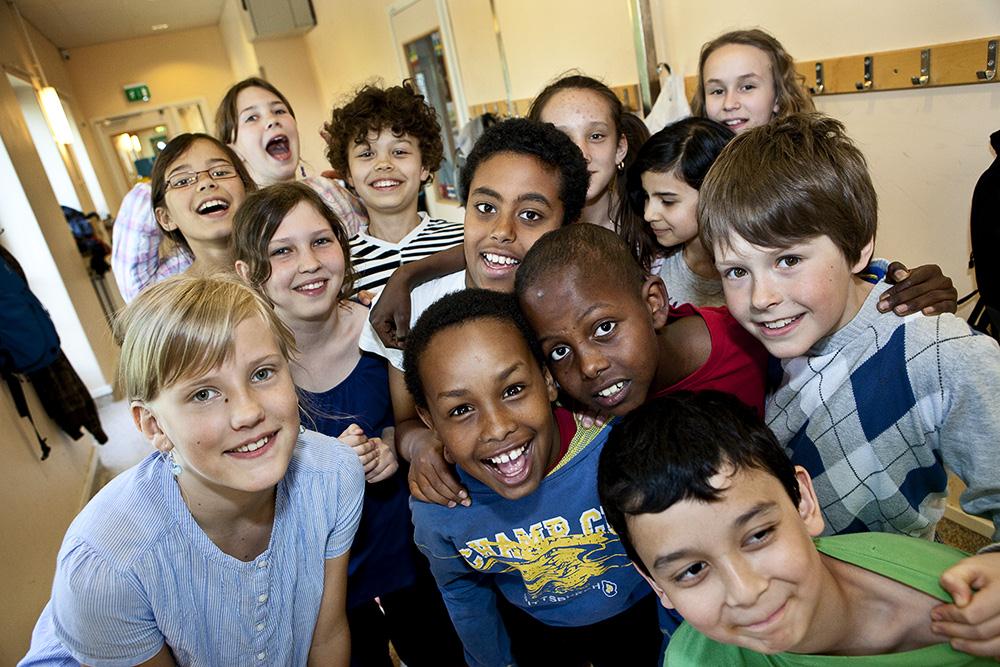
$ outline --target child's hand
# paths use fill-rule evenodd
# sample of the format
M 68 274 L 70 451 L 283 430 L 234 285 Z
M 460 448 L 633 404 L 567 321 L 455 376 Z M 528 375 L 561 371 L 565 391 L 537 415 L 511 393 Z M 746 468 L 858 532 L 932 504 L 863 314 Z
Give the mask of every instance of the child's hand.
M 931 612 L 933 631 L 948 638 L 952 647 L 956 650 L 975 655 L 990 657 L 1000 656 L 1000 553 L 995 552 L 975 555 L 964 559 L 944 572 L 940 580 L 941 586 L 952 595 L 955 603 L 937 605 Z
M 454 508 L 458 504 L 465 506 L 472 505 L 467 492 L 457 480 L 443 453 L 443 446 L 437 438 L 432 437 L 419 444 L 414 443 L 410 451 L 411 458 L 408 480 L 411 494 L 418 500 Z
M 938 265 L 925 265 L 909 270 L 900 262 L 892 262 L 886 271 L 886 281 L 895 285 L 881 295 L 877 308 L 882 312 L 894 311 L 898 316 L 920 311 L 927 315 L 956 312 L 958 293 L 949 277 L 944 276 Z
M 578 419 L 580 427 L 587 429 L 597 426 L 601 426 L 605 424 L 611 419 L 611 415 L 604 413 L 596 412 L 591 409 L 577 406 L 577 410 L 575 413 Z
M 350 446 L 358 456 L 363 467 L 366 479 L 371 471 L 375 469 L 378 464 L 379 453 L 377 449 L 377 443 L 367 438 L 360 426 L 356 424 L 351 424 L 337 437 L 340 441 Z
M 395 271 L 384 288 L 378 301 L 373 307 L 369 316 L 369 320 L 384 345 L 400 349 L 404 347 L 406 337 L 408 333 L 411 313 L 410 288 L 404 270 L 405 266 Z
M 374 296 L 374 292 L 367 290 L 362 290 L 357 293 L 356 297 L 361 304 L 365 306 L 371 306 Z
M 387 444 L 382 438 L 375 437 L 370 439 L 369 442 L 375 444 L 375 465 L 370 472 L 366 470 L 365 478 L 367 482 L 374 483 L 382 481 L 392 476 L 398 469 L 398 462 L 392 447 Z

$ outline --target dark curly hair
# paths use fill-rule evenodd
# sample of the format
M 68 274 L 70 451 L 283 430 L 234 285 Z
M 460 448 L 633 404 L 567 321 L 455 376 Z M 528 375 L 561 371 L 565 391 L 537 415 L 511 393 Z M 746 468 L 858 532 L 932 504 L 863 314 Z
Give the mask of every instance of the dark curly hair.
M 405 383 L 417 406 L 427 409 L 428 405 L 419 367 L 420 358 L 426 351 L 435 335 L 445 329 L 480 319 L 491 319 L 512 324 L 522 336 L 533 356 L 541 368 L 545 368 L 544 356 L 541 346 L 520 309 L 516 298 L 511 294 L 481 289 L 466 289 L 445 296 L 426 309 L 420 317 L 408 336 L 404 353 Z M 477 341 L 470 341 L 470 345 L 478 345 Z
M 331 166 L 344 178 L 348 175 L 348 156 L 352 146 L 366 141 L 369 134 L 388 129 L 396 136 L 408 134 L 417 139 L 423 164 L 432 174 L 437 171 L 443 158 L 443 146 L 439 121 L 433 107 L 429 106 L 408 81 L 401 85 L 384 88 L 374 84 L 365 85 L 345 104 L 332 110 L 331 120 L 323 125 L 328 136 L 326 156 Z
M 731 395 L 715 391 L 679 392 L 649 401 L 616 423 L 600 456 L 597 479 L 599 497 L 609 523 L 632 561 L 648 576 L 649 570 L 636 553 L 627 519 L 631 516 L 660 513 L 677 503 L 687 499 L 710 503 L 719 500 L 722 493 L 709 482 L 719 472 L 757 470 L 774 477 L 778 480 L 795 506 L 799 505 L 801 495 L 793 465 L 773 434 L 754 411 Z
M 550 170 L 558 173 L 560 177 L 559 195 L 564 211 L 563 225 L 577 221 L 585 204 L 589 178 L 587 165 L 580 150 L 567 135 L 550 124 L 518 118 L 501 122 L 488 129 L 478 140 L 469 155 L 460 175 L 460 195 L 463 206 L 467 204 L 471 184 L 476 171 L 482 163 L 497 154 L 508 153 L 529 155 L 537 159 Z
M 635 239 L 636 243 L 644 248 L 641 255 L 649 249 L 650 254 L 658 254 L 663 251 L 643 216 L 647 195 L 642 185 L 641 176 L 647 172 L 663 173 L 672 172 L 694 190 L 699 190 L 708 171 L 722 150 L 735 135 L 731 130 L 712 120 L 700 117 L 689 117 L 665 127 L 650 138 L 638 152 L 634 162 L 627 171 L 627 195 L 634 214 L 628 221 L 632 228 L 627 238 Z

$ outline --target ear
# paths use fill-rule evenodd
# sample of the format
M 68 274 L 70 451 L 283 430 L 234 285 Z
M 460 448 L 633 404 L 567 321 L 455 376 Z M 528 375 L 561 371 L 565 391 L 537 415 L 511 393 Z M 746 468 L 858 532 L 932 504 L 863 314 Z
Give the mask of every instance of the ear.
M 812 481 L 808 472 L 801 466 L 795 466 L 795 474 L 801 496 L 798 511 L 806 526 L 808 534 L 813 537 L 819 536 L 823 531 L 825 524 Z
M 147 405 L 140 401 L 131 401 L 130 408 L 134 423 L 140 432 L 159 452 L 166 453 L 173 449 L 174 445 L 159 425 L 157 417 Z
M 417 413 L 421 420 L 427 428 L 436 434 L 436 433 L 430 413 L 427 409 L 420 406 L 415 406 Z
M 644 580 L 649 584 L 660 601 L 662 606 L 667 609 L 673 609 L 675 608 L 666 594 L 658 584 L 640 568 L 633 562 L 632 565 Z
M 851 274 L 857 274 L 864 270 L 869 264 L 873 255 L 875 238 L 872 238 L 862 249 L 859 255 L 859 259 L 851 269 Z
M 177 225 L 172 221 L 169 213 L 166 207 L 158 207 L 154 209 L 154 215 L 160 227 L 166 231 L 172 231 L 177 229 Z
M 549 401 L 550 403 L 556 401 L 558 394 L 558 388 L 548 368 L 543 366 L 542 371 L 545 383 Z
M 239 157 L 242 162 L 246 163 L 247 159 L 241 152 L 238 147 L 236 143 L 230 143 L 226 145 Z
M 628 152 L 628 141 L 626 136 L 623 132 L 619 137 L 618 143 L 615 156 L 615 163 L 616 165 L 622 162 L 625 158 Z
M 666 325 L 669 312 L 669 305 L 667 291 L 666 287 L 661 277 L 657 276 L 648 276 L 642 287 L 642 298 L 650 312 L 653 322 L 654 329 L 659 330 Z
M 431 174 L 430 170 L 425 166 L 422 165 L 420 173 L 420 180 L 422 184 L 426 184 L 430 181 Z
M 249 277 L 250 269 L 247 263 L 241 260 L 236 260 L 235 265 L 235 269 L 240 278 L 249 284 L 250 282 Z

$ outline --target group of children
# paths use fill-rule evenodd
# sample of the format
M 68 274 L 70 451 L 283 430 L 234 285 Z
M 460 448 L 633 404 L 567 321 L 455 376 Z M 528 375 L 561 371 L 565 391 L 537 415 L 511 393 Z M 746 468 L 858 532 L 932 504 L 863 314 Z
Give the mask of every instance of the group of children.
M 964 554 L 928 541 L 943 512 L 948 469 L 964 480 L 963 508 L 996 521 L 1000 500 L 995 451 L 1000 429 L 988 399 L 1000 385 L 1000 349 L 953 316 L 954 292 L 935 266 L 908 271 L 872 261 L 878 205 L 864 159 L 837 121 L 815 113 L 779 43 L 761 30 L 725 34 L 703 48 L 694 118 L 671 125 L 643 143 L 610 88 L 580 74 L 561 78 L 540 93 L 526 119 L 503 120 L 477 140 L 460 175 L 464 225 L 433 220 L 417 212 L 417 196 L 442 161 L 440 130 L 433 112 L 409 86 L 363 88 L 326 123 L 327 157 L 342 181 L 320 176 L 299 183 L 298 136 L 291 107 L 273 86 L 255 78 L 234 86 L 219 109 L 217 135 L 183 135 L 170 142 L 155 164 L 148 208 L 130 219 L 143 243 L 116 241 L 115 267 L 136 289 L 115 326 L 122 348 L 119 382 L 138 428 L 158 451 L 105 487 L 71 525 L 59 554 L 53 591 L 22 664 L 390 664 L 389 640 L 406 665 L 816 664 L 856 658 L 868 664 L 965 665 L 1000 654 L 1000 553 Z M 358 288 L 383 291 L 372 313 L 358 298 Z

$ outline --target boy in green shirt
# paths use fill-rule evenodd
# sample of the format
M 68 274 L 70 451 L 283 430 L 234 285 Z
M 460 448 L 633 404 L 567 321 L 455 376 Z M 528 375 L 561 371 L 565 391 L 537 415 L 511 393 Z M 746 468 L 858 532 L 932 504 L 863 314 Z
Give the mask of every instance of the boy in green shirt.
M 676 394 L 647 403 L 616 425 L 602 454 L 598 475 L 599 492 L 606 516 L 640 573 L 647 579 L 665 607 L 676 609 L 686 620 L 670 640 L 665 665 L 829 665 L 852 659 L 863 665 L 949 666 L 995 664 L 990 660 L 957 652 L 931 629 L 931 610 L 952 597 L 939 584 L 940 574 L 966 556 L 962 552 L 940 544 L 892 534 L 870 533 L 818 538 L 824 521 L 807 471 L 791 463 L 771 433 L 751 411 L 730 396 L 712 392 Z

